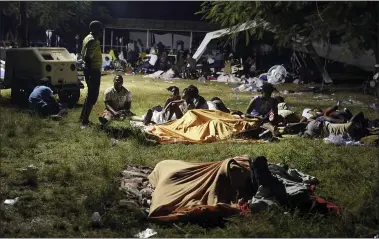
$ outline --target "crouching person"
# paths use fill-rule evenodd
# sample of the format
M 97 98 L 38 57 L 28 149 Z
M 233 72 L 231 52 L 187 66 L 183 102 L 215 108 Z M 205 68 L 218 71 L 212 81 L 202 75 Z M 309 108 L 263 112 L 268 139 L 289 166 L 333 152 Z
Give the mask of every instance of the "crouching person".
M 105 91 L 104 96 L 105 105 L 106 109 L 101 117 L 99 117 L 99 121 L 103 124 L 105 124 L 112 120 L 121 120 L 124 118 L 129 118 L 135 115 L 130 111 L 132 99 L 131 92 L 123 86 L 123 77 L 120 75 L 116 75 L 113 81 L 115 86 L 109 88 Z
M 29 97 L 29 103 L 31 108 L 41 116 L 46 117 L 50 117 L 54 120 L 61 120 L 66 114 L 67 116 L 68 111 L 62 107 L 62 105 L 57 102 L 53 95 L 53 91 L 48 87 L 49 81 L 47 78 L 42 78 L 39 82 L 38 86 L 36 86 Z

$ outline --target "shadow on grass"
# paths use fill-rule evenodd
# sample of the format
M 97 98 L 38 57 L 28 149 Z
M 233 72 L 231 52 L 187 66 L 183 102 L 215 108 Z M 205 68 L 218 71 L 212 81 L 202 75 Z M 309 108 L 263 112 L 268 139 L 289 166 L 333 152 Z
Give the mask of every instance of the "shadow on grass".
M 150 135 L 135 127 L 130 126 L 126 127 L 115 127 L 107 125 L 99 125 L 97 129 L 104 132 L 110 137 L 116 139 L 132 139 L 136 140 L 138 144 L 145 146 L 154 146 L 158 145 L 157 141 L 155 139 L 152 135 Z

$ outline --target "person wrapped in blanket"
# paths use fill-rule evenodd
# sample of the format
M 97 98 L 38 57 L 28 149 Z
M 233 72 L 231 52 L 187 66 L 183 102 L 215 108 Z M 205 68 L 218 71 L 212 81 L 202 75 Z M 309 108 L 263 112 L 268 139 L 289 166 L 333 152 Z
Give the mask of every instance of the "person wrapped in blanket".
M 113 80 L 114 86 L 107 89 L 104 93 L 105 110 L 99 120 L 101 124 L 105 124 L 112 120 L 122 120 L 125 118 L 129 118 L 135 115 L 129 110 L 131 109 L 132 97 L 131 93 L 128 89 L 123 86 L 123 77 L 120 75 L 116 75 Z
M 208 109 L 208 105 L 206 100 L 201 96 L 199 94 L 197 87 L 191 85 L 183 90 L 183 94 L 181 100 L 179 94 L 179 88 L 175 86 L 170 87 L 166 89 L 174 94 L 166 101 L 165 107 L 157 106 L 149 110 L 144 117 L 144 124 L 147 125 L 151 123 L 154 124 L 160 124 L 165 123 L 172 120 L 180 119 L 188 110 L 197 109 Z
M 272 97 L 272 93 L 277 90 L 272 84 L 268 83 L 264 83 L 262 87 L 262 96 L 258 96 L 253 98 L 250 102 L 245 113 L 245 117 L 250 118 L 260 118 L 262 127 L 272 133 L 272 135 L 276 137 L 280 135 L 277 124 L 282 121 L 282 117 L 278 116 L 278 107 L 277 109 L 278 104 L 277 99 Z

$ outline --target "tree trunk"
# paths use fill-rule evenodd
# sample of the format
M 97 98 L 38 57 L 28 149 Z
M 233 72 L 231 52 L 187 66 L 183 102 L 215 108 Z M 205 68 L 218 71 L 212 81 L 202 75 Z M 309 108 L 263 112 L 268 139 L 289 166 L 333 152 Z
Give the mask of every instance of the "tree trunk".
M 377 20 L 378 30 L 377 32 L 378 36 L 378 40 L 377 44 L 378 44 L 376 47 L 376 51 L 374 48 L 376 60 L 376 64 L 379 64 L 379 2 L 377 2 L 377 10 L 378 16 Z
M 26 25 L 27 21 L 26 16 L 26 2 L 24 1 L 20 1 L 20 8 L 19 10 L 20 14 L 20 18 L 19 33 L 20 47 L 27 47 L 28 45 L 27 36 Z

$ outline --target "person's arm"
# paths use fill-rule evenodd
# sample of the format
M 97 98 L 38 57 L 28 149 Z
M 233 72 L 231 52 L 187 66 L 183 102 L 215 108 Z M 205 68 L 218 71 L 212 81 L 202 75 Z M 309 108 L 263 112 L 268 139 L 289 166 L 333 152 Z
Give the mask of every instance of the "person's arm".
M 255 103 L 256 99 L 257 98 L 253 98 L 250 102 L 246 111 L 245 114 L 249 114 L 247 115 L 251 114 L 251 113 L 254 108 Z
M 127 99 L 124 105 L 123 110 L 127 112 L 130 112 L 132 100 L 132 96 L 130 92 L 128 92 L 127 97 Z
M 115 116 L 119 115 L 117 111 L 113 109 L 112 105 L 111 107 L 111 102 L 109 101 L 105 101 L 105 106 L 108 111 L 109 111 Z
M 125 102 L 123 110 L 127 112 L 130 112 L 131 106 L 131 101 L 127 101 L 129 102 Z
M 96 41 L 94 40 L 90 40 L 87 45 L 87 46 L 84 58 L 85 62 L 87 66 L 91 66 L 92 65 L 92 61 L 95 53 L 96 47 Z

